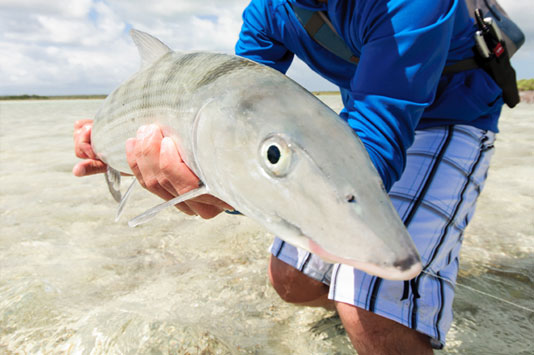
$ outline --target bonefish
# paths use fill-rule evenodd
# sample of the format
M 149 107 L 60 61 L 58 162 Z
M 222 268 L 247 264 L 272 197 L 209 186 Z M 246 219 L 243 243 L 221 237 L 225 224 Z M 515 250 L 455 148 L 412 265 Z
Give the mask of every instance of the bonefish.
M 203 183 L 199 187 L 164 205 L 171 205 L 204 194 L 210 194 L 226 202 L 287 242 L 316 254 L 327 261 L 346 264 L 386 279 L 411 279 L 421 272 L 420 257 L 409 235 L 388 197 L 362 143 L 349 126 L 334 112 L 313 95 L 286 76 L 271 68 L 237 56 L 206 52 L 174 52 L 157 39 L 143 32 L 132 30 L 131 34 L 142 58 L 142 68 L 107 97 L 95 118 L 91 139 L 94 151 L 100 159 L 106 162 L 115 176 L 120 172 L 130 172 L 125 153 L 125 140 L 135 135 L 139 126 L 154 123 L 161 127 L 165 135 L 174 140 L 184 161 Z M 111 189 L 119 200 L 118 188 L 110 182 Z

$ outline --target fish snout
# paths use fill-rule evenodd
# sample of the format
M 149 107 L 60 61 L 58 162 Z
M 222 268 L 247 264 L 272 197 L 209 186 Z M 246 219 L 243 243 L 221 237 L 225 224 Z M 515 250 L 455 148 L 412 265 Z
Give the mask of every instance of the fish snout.
M 417 264 L 421 264 L 419 258 L 413 255 L 411 255 L 406 258 L 401 260 L 399 260 L 393 263 L 393 266 L 399 270 L 400 271 L 406 271 L 410 269 L 415 265 Z
M 390 273 L 388 278 L 395 280 L 407 280 L 412 279 L 416 277 L 421 273 L 422 269 L 422 264 L 418 254 L 409 256 L 405 259 L 399 260 L 393 263 L 393 269 Z

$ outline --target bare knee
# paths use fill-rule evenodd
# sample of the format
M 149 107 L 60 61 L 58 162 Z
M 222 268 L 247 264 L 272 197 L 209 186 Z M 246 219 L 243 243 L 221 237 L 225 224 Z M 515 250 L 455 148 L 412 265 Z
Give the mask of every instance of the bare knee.
M 380 316 L 360 308 L 348 304 L 336 302 L 336 307 L 348 335 L 353 345 L 360 354 L 424 354 L 433 354 L 430 344 L 429 337 L 392 320 Z
M 328 286 L 307 276 L 301 272 L 277 258 L 271 255 L 268 271 L 270 281 L 275 290 L 284 301 L 296 304 L 310 306 L 319 306 L 333 309 L 333 302 L 328 299 Z

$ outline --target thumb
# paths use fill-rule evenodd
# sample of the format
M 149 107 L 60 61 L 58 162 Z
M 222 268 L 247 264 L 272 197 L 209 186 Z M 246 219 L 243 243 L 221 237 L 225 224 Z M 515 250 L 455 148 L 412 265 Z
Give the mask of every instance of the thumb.
M 78 177 L 86 176 L 106 172 L 107 168 L 106 164 L 99 160 L 87 159 L 76 164 L 73 169 L 73 174 Z

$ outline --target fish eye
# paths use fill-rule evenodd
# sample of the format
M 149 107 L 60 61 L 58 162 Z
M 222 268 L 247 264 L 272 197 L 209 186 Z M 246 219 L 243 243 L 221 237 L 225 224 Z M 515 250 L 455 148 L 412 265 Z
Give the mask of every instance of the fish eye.
M 293 153 L 291 147 L 284 138 L 278 135 L 270 135 L 260 144 L 260 159 L 262 167 L 272 176 L 281 177 L 287 175 L 291 167 Z
M 267 149 L 267 158 L 271 164 L 277 164 L 279 161 L 280 160 L 281 154 L 280 150 L 278 146 L 273 144 Z

